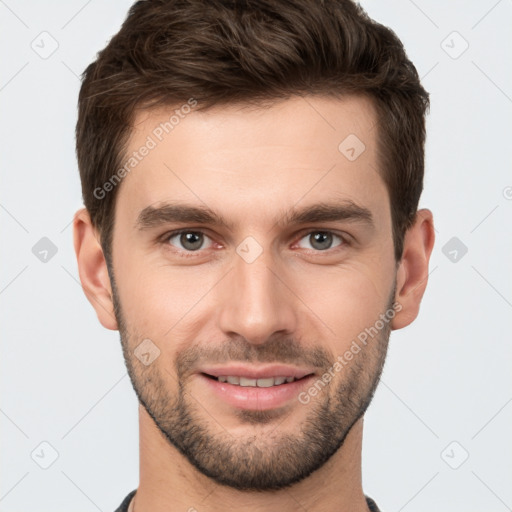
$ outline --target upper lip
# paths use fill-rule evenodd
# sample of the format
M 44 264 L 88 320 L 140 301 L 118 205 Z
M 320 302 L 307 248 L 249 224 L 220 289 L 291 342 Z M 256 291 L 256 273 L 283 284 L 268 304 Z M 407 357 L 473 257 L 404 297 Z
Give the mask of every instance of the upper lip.
M 276 364 L 260 366 L 251 366 L 236 364 L 221 366 L 204 367 L 200 369 L 200 373 L 204 373 L 214 377 L 225 376 L 237 376 L 255 379 L 278 377 L 292 377 L 299 379 L 314 373 L 311 369 L 306 368 L 302 368 L 286 365 L 280 365 Z

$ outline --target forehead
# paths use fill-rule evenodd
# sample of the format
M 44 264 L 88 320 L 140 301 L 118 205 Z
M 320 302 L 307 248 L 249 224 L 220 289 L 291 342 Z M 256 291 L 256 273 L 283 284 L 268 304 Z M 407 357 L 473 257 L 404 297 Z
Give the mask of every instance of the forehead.
M 175 199 L 207 205 L 211 208 L 238 207 L 248 212 L 251 208 L 266 209 L 271 205 L 290 206 L 299 202 L 338 197 L 370 203 L 383 194 L 386 200 L 387 192 L 378 170 L 376 113 L 372 103 L 368 98 L 351 96 L 341 99 L 312 96 L 303 98 L 295 97 L 262 107 L 242 105 L 218 106 L 205 111 L 194 110 L 190 103 L 140 112 L 136 115 L 124 160 L 126 171 L 117 201 L 127 204 L 134 214 L 149 205 Z

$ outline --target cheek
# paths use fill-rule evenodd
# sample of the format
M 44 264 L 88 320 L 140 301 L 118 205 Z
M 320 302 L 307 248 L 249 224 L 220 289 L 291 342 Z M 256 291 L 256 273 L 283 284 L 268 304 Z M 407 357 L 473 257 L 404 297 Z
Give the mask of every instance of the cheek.
M 392 276 L 371 270 L 361 265 L 351 265 L 326 272 L 325 268 L 309 272 L 308 277 L 309 286 L 300 285 L 298 294 L 309 309 L 309 317 L 312 310 L 324 324 L 322 332 L 327 336 L 333 339 L 333 344 L 344 346 L 352 341 L 361 332 L 366 328 L 374 324 L 387 305 L 392 285 Z
M 216 276 L 206 270 L 201 270 L 197 267 L 189 267 L 173 268 L 160 264 L 152 265 L 147 262 L 143 265 L 132 261 L 119 266 L 125 270 L 119 273 L 118 287 L 125 316 L 129 325 L 141 336 L 163 341 L 171 339 L 186 339 L 191 325 L 198 326 L 197 316 L 207 303 L 204 299 L 208 292 L 217 282 Z

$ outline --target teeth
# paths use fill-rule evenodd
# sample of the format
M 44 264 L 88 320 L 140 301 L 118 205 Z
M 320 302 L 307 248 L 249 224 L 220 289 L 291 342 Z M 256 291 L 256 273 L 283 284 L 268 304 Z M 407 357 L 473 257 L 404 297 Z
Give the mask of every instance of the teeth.
M 238 385 L 244 387 L 263 387 L 261 388 L 276 386 L 281 385 L 285 383 L 290 383 L 297 379 L 293 377 L 278 377 L 262 378 L 258 379 L 241 377 L 237 376 L 219 376 L 217 378 L 219 382 L 226 383 L 226 382 L 234 385 Z
M 261 378 L 257 380 L 257 386 L 260 387 L 271 387 L 275 385 L 275 379 L 273 378 Z
M 252 386 L 256 386 L 257 380 L 255 379 L 251 379 L 243 377 L 240 377 L 239 382 L 240 380 L 239 385 L 243 387 Z

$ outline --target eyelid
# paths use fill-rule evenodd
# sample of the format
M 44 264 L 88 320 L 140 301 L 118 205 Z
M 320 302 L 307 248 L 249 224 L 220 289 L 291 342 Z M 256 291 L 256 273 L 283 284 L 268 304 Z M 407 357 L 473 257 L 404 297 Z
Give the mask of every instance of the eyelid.
M 307 250 L 312 251 L 318 254 L 325 253 L 329 253 L 337 249 L 341 248 L 345 246 L 350 245 L 350 236 L 345 233 L 340 233 L 336 231 L 331 229 L 313 228 L 306 228 L 306 229 L 298 233 L 296 237 L 297 242 L 294 243 L 294 246 L 298 244 L 302 239 L 309 235 L 316 233 L 327 233 L 333 235 L 337 237 L 341 240 L 340 244 L 334 247 L 321 251 L 322 250 L 306 249 Z
M 167 232 L 158 238 L 158 242 L 165 245 L 173 248 L 177 252 L 181 254 L 193 255 L 203 253 L 205 249 L 199 249 L 195 251 L 192 251 L 176 247 L 169 242 L 171 238 L 172 238 L 185 233 L 193 233 L 200 234 L 209 239 L 212 243 L 215 243 L 211 236 L 209 236 L 205 230 L 201 228 L 183 228 Z
M 316 254 L 326 253 L 327 254 L 351 244 L 351 237 L 346 233 L 340 233 L 331 229 L 313 228 L 305 228 L 294 235 L 296 242 L 292 243 L 294 247 L 305 237 L 314 233 L 328 233 L 338 237 L 341 241 L 341 243 L 335 247 L 324 250 L 306 249 L 305 250 L 314 252 Z M 182 255 L 186 255 L 189 257 L 203 253 L 207 249 L 199 249 L 195 251 L 188 251 L 185 249 L 180 249 L 169 243 L 170 239 L 178 235 L 185 233 L 198 233 L 210 239 L 214 244 L 216 243 L 212 237 L 208 235 L 208 231 L 203 228 L 182 228 L 175 230 L 169 231 L 157 238 L 159 242 L 167 246 L 171 246 L 176 252 Z

